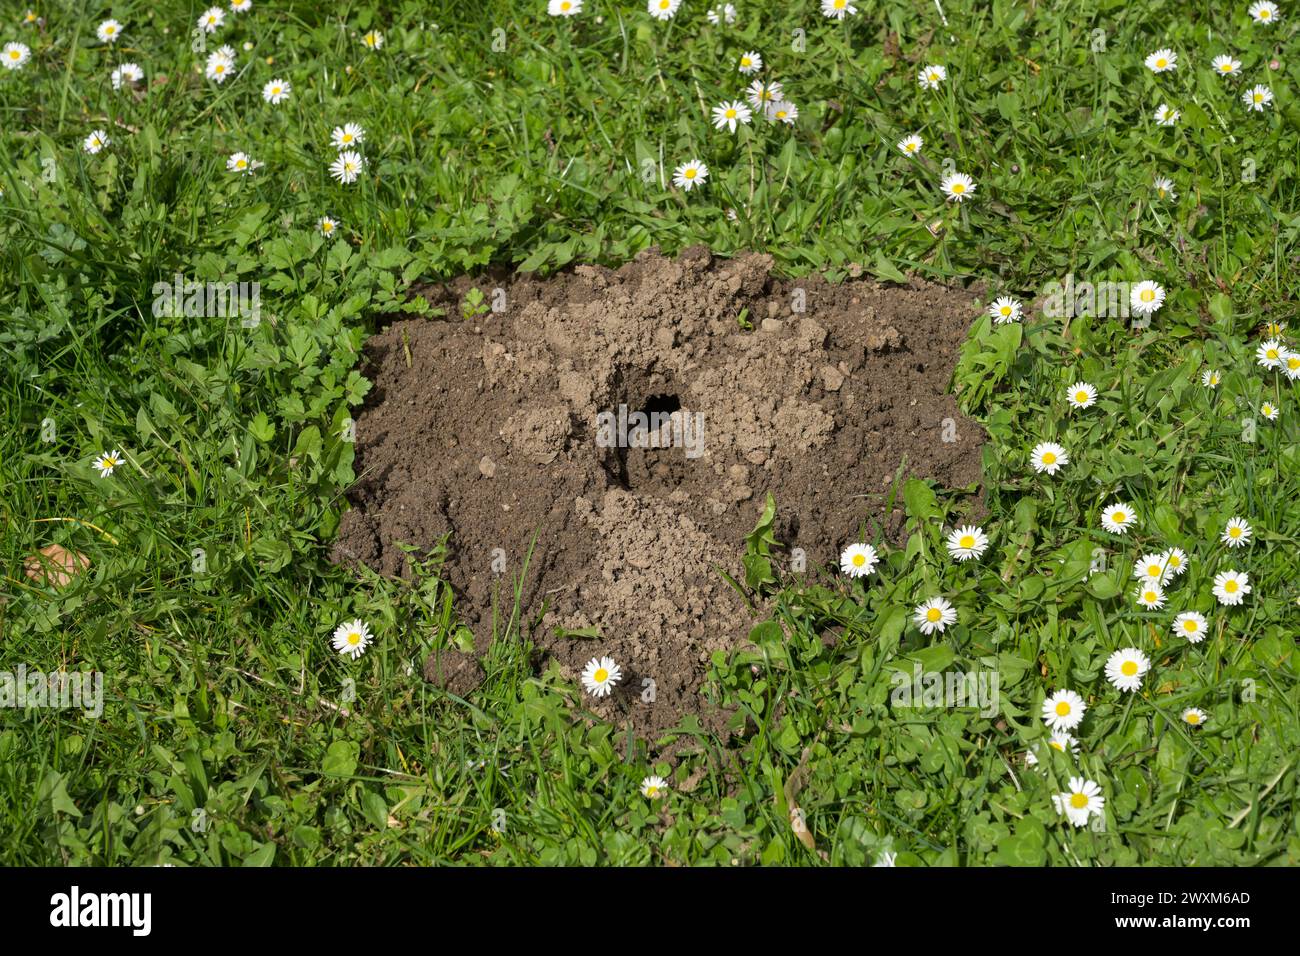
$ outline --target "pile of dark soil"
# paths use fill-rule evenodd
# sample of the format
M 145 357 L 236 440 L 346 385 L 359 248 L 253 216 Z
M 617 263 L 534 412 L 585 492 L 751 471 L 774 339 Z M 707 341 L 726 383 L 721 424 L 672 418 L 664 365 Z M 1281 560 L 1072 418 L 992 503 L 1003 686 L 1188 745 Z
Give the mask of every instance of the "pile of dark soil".
M 698 694 L 711 652 L 741 645 L 754 621 L 719 569 L 741 578 L 743 545 L 770 491 L 778 503 L 778 541 L 805 551 L 809 572 L 837 564 L 839 550 L 877 520 L 895 536 L 902 516 L 883 512 L 898 467 L 956 489 L 979 483 L 982 431 L 960 413 L 947 390 L 960 345 L 976 308 L 968 291 L 914 281 L 906 288 L 868 281 L 777 280 L 765 255 L 719 260 L 697 247 L 672 260 L 650 252 L 617 270 L 586 265 L 544 280 L 518 275 L 497 282 L 463 279 L 423 291 L 445 316 L 397 321 L 368 342 L 363 371 L 376 385 L 357 421 L 357 482 L 335 546 L 334 559 L 403 574 L 405 557 L 398 543 L 429 547 L 450 534 L 449 577 L 481 652 L 491 638 L 494 592 L 509 616 L 513 583 L 537 534 L 523 586 L 524 619 L 536 644 L 575 678 L 592 655 L 611 655 L 627 674 L 618 691 L 593 709 L 652 737 L 691 712 L 716 729 L 723 719 Z M 476 284 L 501 310 L 464 317 L 465 295 Z M 635 412 L 660 415 L 658 431 L 637 430 Z M 646 678 L 655 682 L 654 702 L 641 699 Z M 565 634 L 594 628 L 596 638 Z

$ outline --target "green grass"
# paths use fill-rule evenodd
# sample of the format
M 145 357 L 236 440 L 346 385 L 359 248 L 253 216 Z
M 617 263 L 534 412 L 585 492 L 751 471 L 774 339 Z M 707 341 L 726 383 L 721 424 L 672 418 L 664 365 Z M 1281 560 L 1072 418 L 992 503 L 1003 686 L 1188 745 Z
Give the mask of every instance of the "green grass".
M 598 2 L 572 21 L 546 18 L 545 3 L 257 3 L 208 42 L 238 48 L 240 75 L 218 88 L 196 73 L 190 31 L 203 5 L 40 3 L 41 30 L 7 12 L 0 38 L 33 48 L 24 70 L 0 72 L 0 346 L 0 568 L 0 667 L 103 671 L 106 711 L 0 710 L 0 864 L 871 863 L 886 849 L 908 864 L 1297 864 L 1297 818 L 1300 415 L 1296 384 L 1253 363 L 1260 323 L 1283 320 L 1296 344 L 1300 219 L 1297 11 L 1268 30 L 1250 25 L 1245 3 L 944 1 L 881 0 L 842 26 L 822 19 L 813 3 L 741 3 L 736 27 L 708 26 L 703 0 L 688 0 L 672 24 L 651 22 L 642 3 Z M 691 748 L 675 766 L 652 765 L 624 729 L 585 721 L 581 693 L 552 672 L 534 673 L 516 607 L 487 661 L 488 682 L 469 702 L 441 696 L 418 677 L 425 653 L 461 638 L 435 556 L 410 581 L 348 576 L 325 560 L 354 473 L 344 426 L 370 387 L 355 368 L 367 333 L 405 306 L 407 285 L 500 264 L 544 270 L 694 244 L 771 252 L 783 272 L 974 278 L 1027 301 L 1070 271 L 1093 282 L 1157 279 L 1170 294 L 1149 330 L 1104 318 L 1042 319 L 1000 330 L 975 322 L 954 382 L 965 408 L 986 425 L 990 550 L 979 563 L 953 564 L 939 531 L 952 502 L 917 482 L 896 490 L 911 536 L 863 587 L 822 569 L 796 576 L 775 548 L 773 618 L 749 649 L 717 662 L 708 695 L 736 710 L 749 732 L 725 745 L 686 725 Z M 932 670 L 999 669 L 1001 713 L 890 707 L 891 673 L 916 659 Z M 153 285 L 172 276 L 262 283 L 262 324 L 155 316 Z M 706 108 L 744 91 L 735 59 L 757 49 L 803 113 L 794 129 L 757 122 L 736 137 L 711 129 Z M 1080 752 L 1025 769 L 1020 755 L 1043 734 L 1038 705 L 1057 686 L 1089 699 Z M 1161 612 L 1134 607 L 1130 569 L 1138 555 L 1174 544 L 1193 559 Z M 1101 783 L 1107 801 L 1104 833 L 1064 826 L 1049 799 L 1077 772 Z M 89 556 L 91 569 L 60 591 L 25 578 L 24 556 L 53 541 Z M 353 187 L 329 179 L 330 129 L 347 120 L 366 126 L 368 171 Z M 1133 644 L 1154 661 L 1140 693 L 1119 695 L 1101 673 L 1108 653 Z M 929 639 L 908 622 L 913 605 L 942 592 L 959 608 L 959 624 Z M 355 663 L 331 652 L 328 633 L 352 616 L 369 620 L 379 641 Z M 1210 581 L 1227 566 L 1249 572 L 1254 591 L 1239 609 L 1216 607 Z M 1033 475 L 1027 453 L 1040 440 L 1061 441 L 1074 462 L 1054 479 Z M 1099 509 L 1116 498 L 1133 502 L 1143 520 L 1125 539 L 1101 531 Z M 973 202 L 946 205 L 937 185 L 946 159 L 979 182 Z M 1174 612 L 1205 611 L 1213 635 L 1196 647 L 1169 636 Z M 703 191 L 664 189 L 674 166 L 698 157 L 713 171 Z M 110 68 L 135 60 L 152 86 L 141 98 L 111 91 Z M 1229 516 L 1251 520 L 1253 546 L 1230 554 L 1216 540 Z M 1063 389 L 1082 377 L 1102 392 L 1095 408 L 1071 413 Z M 1247 113 L 1237 95 L 1258 81 L 1277 94 L 1267 113 Z M 946 65 L 950 80 L 935 94 L 918 90 L 914 74 L 929 61 Z M 1141 60 L 1160 45 L 1179 52 L 1178 71 L 1153 77 Z M 250 178 L 228 175 L 224 158 L 241 149 L 267 165 Z M 637 793 L 646 772 L 670 776 L 671 795 L 653 804 Z M 127 30 L 113 51 L 95 41 L 95 24 L 112 14 Z M 273 109 L 258 94 L 272 76 L 292 82 L 293 99 Z M 1243 423 L 1266 398 L 1283 410 L 1244 442 Z M 1243 62 L 1237 82 L 1209 74 L 1209 58 L 1226 51 Z M 911 131 L 925 136 L 924 159 L 908 162 L 893 145 Z M 90 461 L 116 447 L 128 461 L 106 480 Z M 1183 110 L 1175 129 L 1151 122 L 1160 101 Z M 341 221 L 340 237 L 326 242 L 313 226 L 327 212 Z M 98 127 L 113 144 L 92 157 L 80 142 Z M 1154 176 L 1172 177 L 1179 199 L 1156 202 Z M 1178 720 L 1187 705 L 1211 714 L 1194 733 Z M 388 42 L 371 54 L 356 39 L 373 26 Z M 1204 367 L 1225 373 L 1217 391 L 1200 387 Z M 1106 571 L 1089 575 L 1095 548 L 1106 550 Z M 796 803 L 809 833 L 790 826 Z

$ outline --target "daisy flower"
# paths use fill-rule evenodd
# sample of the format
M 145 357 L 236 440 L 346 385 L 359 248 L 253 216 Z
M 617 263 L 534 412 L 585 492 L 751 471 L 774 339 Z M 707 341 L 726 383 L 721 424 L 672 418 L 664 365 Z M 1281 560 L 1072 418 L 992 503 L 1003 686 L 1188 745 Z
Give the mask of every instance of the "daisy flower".
M 1260 407 L 1260 414 L 1267 420 L 1272 421 L 1277 419 L 1279 415 L 1279 410 L 1277 406 L 1272 403 L 1266 401 Z
M 100 23 L 97 28 L 96 33 L 98 38 L 101 42 L 110 44 L 115 43 L 122 31 L 122 25 L 114 19 L 107 19 Z
M 1104 529 L 1109 532 L 1116 534 L 1125 534 L 1129 527 L 1137 521 L 1137 515 L 1128 503 L 1116 502 L 1107 507 L 1102 513 L 1101 522 Z
M 1163 589 L 1159 583 L 1146 579 L 1138 589 L 1135 596 L 1138 604 L 1149 610 L 1154 610 L 1162 607 L 1166 599 Z
M 729 25 L 735 23 L 737 16 L 737 11 L 733 4 L 728 3 L 718 7 L 707 10 L 707 17 L 710 23 L 714 25 L 720 25 L 724 23 Z
M 228 47 L 224 47 L 210 54 L 207 60 L 205 74 L 207 78 L 219 84 L 224 82 L 234 71 L 235 63 L 233 51 Z
M 681 0 L 648 0 L 647 5 L 648 12 L 653 18 L 664 21 L 668 20 L 675 16 L 681 4 Z
M 960 202 L 975 192 L 977 185 L 968 174 L 954 172 L 946 175 L 940 183 L 940 187 L 950 201 Z
M 1154 182 L 1154 187 L 1159 199 L 1172 201 L 1177 199 L 1173 181 L 1165 177 L 1157 177 Z
M 1063 753 L 1068 752 L 1077 757 L 1080 748 L 1076 738 L 1067 732 L 1055 732 L 1045 741 L 1039 741 L 1026 751 L 1025 756 L 1026 765 L 1032 767 L 1039 763 L 1039 754 L 1044 746 L 1053 750 Z
M 365 129 L 358 124 L 350 122 L 338 127 L 335 127 L 331 134 L 331 143 L 337 149 L 342 150 L 360 145 L 365 142 Z
M 667 789 L 667 781 L 659 775 L 649 775 L 644 778 L 641 784 L 640 789 L 641 794 L 645 797 L 652 800 L 661 797 Z
M 35 10 L 29 8 L 24 15 L 24 24 L 29 25 L 37 23 L 39 19 L 39 17 Z
M 1276 339 L 1271 339 L 1260 344 L 1257 349 L 1256 356 L 1257 363 L 1267 369 L 1275 369 L 1281 367 L 1283 360 L 1283 347 L 1280 341 Z
M 563 16 L 567 17 L 576 15 L 582 11 L 583 4 L 583 0 L 549 0 L 547 13 L 552 16 Z
M 674 171 L 673 180 L 674 184 L 688 192 L 692 189 L 704 185 L 709 175 L 708 166 L 696 158 L 677 167 Z
M 1233 517 L 1227 523 L 1220 540 L 1229 546 L 1235 548 L 1246 545 L 1252 536 L 1253 530 L 1249 523 L 1242 517 Z
M 872 574 L 879 559 L 877 552 L 871 545 L 863 543 L 855 543 L 846 547 L 840 555 L 840 568 L 842 573 L 850 577 L 862 577 Z
M 755 109 L 762 109 L 769 104 L 781 101 L 783 92 L 782 85 L 775 80 L 766 84 L 755 79 L 747 89 L 746 98 Z
M 946 545 L 950 555 L 956 560 L 960 562 L 981 557 L 988 547 L 989 540 L 982 528 L 972 525 L 957 528 L 948 536 Z
M 1172 624 L 1172 630 L 1174 634 L 1185 638 L 1191 643 L 1196 644 L 1204 640 L 1208 627 L 1208 623 L 1205 617 L 1197 612 L 1183 612 L 1176 616 Z
M 274 79 L 264 85 L 262 92 L 263 100 L 272 105 L 278 105 L 288 99 L 292 91 L 291 85 L 286 80 Z
M 339 625 L 333 633 L 332 642 L 335 651 L 344 656 L 349 656 L 354 660 L 363 654 L 372 640 L 372 635 L 367 624 L 359 618 Z
M 763 61 L 760 53 L 752 51 L 742 53 L 739 63 L 739 72 L 746 75 L 755 73 L 761 71 L 763 67 Z
M 221 7 L 210 7 L 200 17 L 197 24 L 197 28 L 201 31 L 208 34 L 213 34 L 224 24 L 225 12 Z
M 1287 328 L 1286 323 L 1282 322 L 1273 321 L 1268 323 L 1264 326 L 1266 335 L 1271 338 L 1280 338 Z
M 799 115 L 798 107 L 790 101 L 782 100 L 778 102 L 769 103 L 766 109 L 766 116 L 772 122 L 778 122 L 793 125 Z
M 1120 691 L 1133 692 L 1140 688 L 1143 677 L 1150 667 L 1150 662 L 1146 655 L 1138 649 L 1130 647 L 1118 650 L 1109 657 L 1105 666 L 1105 672 L 1108 680 Z
M 1162 307 L 1166 294 L 1162 286 L 1151 280 L 1143 280 L 1134 285 L 1130 293 L 1130 309 L 1140 315 L 1151 315 Z
M 335 161 L 330 165 L 329 170 L 332 177 L 338 180 L 339 184 L 350 184 L 356 181 L 364 165 L 364 161 L 361 155 L 354 151 L 344 151 L 339 153 Z
M 1142 556 L 1134 566 L 1133 575 L 1141 581 L 1162 585 L 1170 580 L 1174 575 L 1166 560 L 1166 555 L 1162 554 L 1151 553 Z
M 317 227 L 322 236 L 329 238 L 335 233 L 338 227 L 338 222 L 328 215 L 320 217 L 317 223 Z
M 120 90 L 124 82 L 130 84 L 136 83 L 143 79 L 143 72 L 139 66 L 133 62 L 126 62 L 115 68 L 110 75 L 110 82 L 114 90 Z
M 1220 604 L 1230 606 L 1240 605 L 1251 591 L 1247 573 L 1230 570 L 1216 575 L 1214 579 L 1213 593 L 1218 600 Z
M 822 0 L 821 5 L 821 11 L 825 17 L 844 20 L 846 16 L 858 14 L 857 8 L 850 3 L 850 0 Z
M 1218 370 L 1208 369 L 1202 374 L 1202 386 L 1212 389 L 1217 388 L 1221 380 L 1221 374 Z
M 243 13 L 249 11 L 252 5 L 252 0 L 231 0 L 230 5 L 231 10 L 236 13 Z
M 1187 724 L 1192 727 L 1200 727 L 1208 718 L 1208 714 L 1198 708 L 1188 708 L 1181 714 L 1181 719 Z
M 1167 127 L 1175 125 L 1180 117 L 1180 112 L 1166 104 L 1161 103 L 1154 114 L 1154 119 L 1157 125 Z
M 7 70 L 20 70 L 30 58 L 31 54 L 30 48 L 26 44 L 15 42 L 6 43 L 0 53 L 0 61 Z
M 581 675 L 581 681 L 586 691 L 597 698 L 610 695 L 617 683 L 621 680 L 622 674 L 620 667 L 609 657 L 592 658 L 585 666 Z
M 925 89 L 933 90 L 938 88 L 943 81 L 947 78 L 946 68 L 941 65 L 927 65 L 918 74 L 918 85 Z
M 1037 473 L 1046 473 L 1053 476 L 1062 467 L 1069 464 L 1068 454 L 1064 448 L 1055 442 L 1042 442 L 1035 446 L 1031 453 L 1031 465 Z
M 1091 816 L 1103 814 L 1105 801 L 1098 784 L 1082 777 L 1071 777 L 1068 782 L 1068 791 L 1061 794 L 1053 795 L 1052 799 L 1058 814 L 1064 815 L 1073 826 L 1080 827 L 1086 826 Z
M 226 167 L 229 172 L 240 174 L 249 174 L 261 163 L 256 163 L 245 153 L 241 151 L 232 154 L 227 160 Z
M 1057 691 L 1044 700 L 1041 710 L 1041 716 L 1050 729 L 1057 732 L 1074 730 L 1081 722 L 1087 709 L 1084 701 L 1076 692 L 1062 689 Z
M 740 101 L 725 101 L 713 108 L 713 124 L 717 130 L 727 129 L 732 133 L 736 132 L 737 126 L 749 123 L 752 117 L 752 113 L 747 105 Z
M 1283 369 L 1284 373 L 1288 379 L 1293 381 L 1300 380 L 1300 352 L 1286 350 L 1283 355 Z
M 1215 57 L 1212 61 L 1212 68 L 1220 75 L 1229 75 L 1236 74 L 1240 69 L 1241 65 L 1240 61 L 1226 54 L 1222 54 Z
M 1255 23 L 1259 25 L 1269 25 L 1279 19 L 1279 7 L 1271 0 L 1260 0 L 1249 7 L 1248 12 Z
M 913 620 L 923 634 L 928 635 L 937 632 L 941 633 L 949 626 L 955 623 L 957 619 L 957 613 L 950 603 L 941 597 L 934 597 L 915 607 Z
M 1087 409 L 1096 403 L 1098 396 L 1097 389 L 1089 383 L 1080 381 L 1070 386 L 1067 391 L 1067 401 L 1074 409 Z
M 362 44 L 368 49 L 375 51 L 382 49 L 384 42 L 384 37 L 381 31 L 372 30 L 365 33 L 361 39 Z
M 1262 112 L 1273 102 L 1273 91 L 1265 85 L 1256 85 L 1242 94 L 1242 100 L 1251 111 Z
M 93 462 L 93 466 L 99 473 L 101 478 L 106 478 L 111 476 L 115 468 L 119 466 L 123 463 L 123 459 L 118 450 L 101 453 Z
M 1171 547 L 1160 556 L 1171 576 L 1176 577 L 1184 573 L 1187 568 L 1187 555 L 1181 548 Z
M 83 143 L 83 147 L 84 151 L 92 155 L 98 153 L 110 144 L 110 140 L 104 130 L 95 130 L 87 136 Z
M 906 155 L 915 155 L 920 153 L 924 142 L 921 136 L 917 134 L 912 134 L 897 142 L 897 148 Z
M 1021 320 L 1023 308 L 1021 302 L 1012 297 L 1002 297 L 995 300 L 988 309 L 988 313 L 995 323 L 1000 325 L 1015 322 Z
M 1145 66 L 1154 73 L 1160 73 L 1176 69 L 1177 63 L 1177 53 L 1167 48 L 1161 48 L 1145 58 Z
M 884 851 L 873 865 L 873 868 L 882 867 L 896 867 L 897 852 Z

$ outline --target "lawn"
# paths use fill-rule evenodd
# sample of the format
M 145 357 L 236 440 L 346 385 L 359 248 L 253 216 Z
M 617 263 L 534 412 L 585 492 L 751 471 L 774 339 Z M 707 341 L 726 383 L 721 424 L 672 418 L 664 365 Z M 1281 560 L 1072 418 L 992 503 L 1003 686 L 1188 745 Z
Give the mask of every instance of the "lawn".
M 5 8 L 0 55 L 0 415 L 0 670 L 102 674 L 102 708 L 0 707 L 0 863 L 138 865 L 755 865 L 1273 865 L 1298 863 L 1300 485 L 1300 342 L 1300 8 L 1157 0 L 861 0 L 840 20 L 812 0 L 781 4 L 687 0 L 665 20 L 633 0 L 587 0 L 575 16 L 548 16 L 547 1 L 263 3 L 199 30 L 204 6 L 167 1 Z M 918 480 L 893 489 L 909 524 L 901 547 L 864 528 L 881 561 L 861 578 L 827 565 L 799 575 L 759 526 L 745 557 L 770 614 L 740 652 L 716 655 L 705 696 L 735 714 L 726 740 L 686 722 L 671 760 L 623 728 L 588 719 L 582 685 L 534 662 L 523 610 L 507 600 L 479 691 L 454 699 L 420 679 L 427 653 L 466 642 L 436 548 L 401 578 L 337 568 L 328 557 L 355 476 L 353 420 L 372 388 L 357 366 L 369 334 L 428 308 L 410 287 L 496 268 L 552 273 L 582 263 L 618 264 L 655 245 L 668 255 L 700 243 L 722 256 L 765 251 L 783 275 L 969 281 L 1024 308 L 1008 323 L 975 309 L 952 384 L 963 410 L 983 425 L 987 549 L 961 562 L 947 548 L 952 496 Z M 997 676 L 997 707 L 898 706 L 896 689 L 913 672 Z M 775 79 L 798 113 L 715 128 L 713 111 Z M 191 310 L 185 283 L 249 283 L 257 308 Z M 335 628 L 361 619 L 374 639 L 357 658 L 334 651 Z M 1078 695 L 1053 750 L 1043 702 L 1063 689 Z M 956 621 L 923 634 L 913 609 L 942 596 Z M 1166 565 L 1149 607 L 1143 558 Z M 673 176 L 697 160 L 708 168 L 685 188 Z M 756 51 L 763 68 L 743 75 L 741 57 Z M 1160 286 L 1146 315 L 1139 282 Z M 475 316 L 492 280 L 464 303 Z

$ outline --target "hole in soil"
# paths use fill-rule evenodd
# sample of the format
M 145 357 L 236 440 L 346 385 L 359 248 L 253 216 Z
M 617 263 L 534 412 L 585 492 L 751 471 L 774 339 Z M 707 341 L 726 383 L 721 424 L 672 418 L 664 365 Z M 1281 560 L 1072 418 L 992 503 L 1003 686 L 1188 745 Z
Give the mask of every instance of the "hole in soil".
M 574 682 L 592 655 L 611 656 L 626 677 L 611 698 L 584 700 L 596 714 L 656 740 L 688 713 L 722 736 L 729 719 L 699 693 L 712 653 L 742 647 L 755 619 L 750 607 L 723 576 L 743 577 L 744 544 L 771 493 L 777 503 L 782 581 L 825 581 L 838 588 L 838 557 L 843 546 L 876 528 L 897 547 L 903 539 L 905 515 L 892 501 L 900 471 L 964 493 L 979 485 L 982 431 L 962 415 L 948 388 L 969 318 L 979 312 L 972 291 L 920 282 L 888 287 L 863 278 L 832 284 L 815 276 L 791 282 L 771 277 L 771 259 L 750 253 L 719 262 L 697 247 L 672 260 L 650 252 L 616 269 L 584 265 L 548 278 L 501 276 L 509 308 L 466 324 L 459 311 L 468 289 L 484 281 L 469 276 L 423 290 L 441 316 L 399 319 L 368 343 L 365 373 L 375 386 L 357 421 L 356 482 L 335 543 L 335 559 L 398 575 L 408 569 L 408 547 L 431 548 L 451 534 L 454 549 L 443 570 L 455 593 L 455 614 L 474 632 L 476 658 L 502 633 L 515 586 L 529 639 Z M 686 419 L 703 426 L 693 449 L 661 437 Z M 648 432 L 658 417 L 661 448 L 628 440 L 639 430 Z M 654 681 L 656 705 L 647 707 L 641 696 L 646 679 Z M 952 518 L 978 520 L 978 498 Z M 751 329 L 740 329 L 735 318 L 745 309 L 756 318 Z M 957 441 L 945 441 L 943 429 L 955 421 Z

